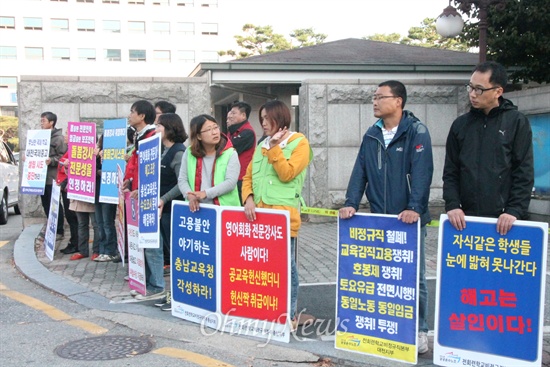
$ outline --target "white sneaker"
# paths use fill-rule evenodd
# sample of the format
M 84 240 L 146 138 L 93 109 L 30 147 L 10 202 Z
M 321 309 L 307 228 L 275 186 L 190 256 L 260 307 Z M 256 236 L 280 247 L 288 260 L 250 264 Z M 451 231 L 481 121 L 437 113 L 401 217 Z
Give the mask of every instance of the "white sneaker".
M 135 296 L 139 295 L 141 294 L 137 291 L 133 289 L 131 289 L 130 292 L 129 292 L 132 297 L 137 297 Z
M 429 351 L 428 342 L 428 337 L 426 332 L 420 331 L 418 334 L 418 350 L 417 348 L 418 354 L 423 354 Z

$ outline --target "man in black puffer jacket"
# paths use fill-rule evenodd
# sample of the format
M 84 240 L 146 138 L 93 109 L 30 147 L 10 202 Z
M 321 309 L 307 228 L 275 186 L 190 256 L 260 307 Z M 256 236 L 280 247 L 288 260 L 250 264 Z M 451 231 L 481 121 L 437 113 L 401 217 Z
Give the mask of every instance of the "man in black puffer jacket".
M 507 80 L 506 69 L 496 62 L 488 61 L 476 66 L 467 87 L 472 108 L 469 112 L 457 118 L 452 124 L 446 143 L 446 155 L 443 176 L 443 196 L 450 223 L 459 231 L 466 227 L 464 215 L 497 218 L 497 232 L 505 236 L 516 219 L 527 219 L 527 212 L 534 180 L 532 133 L 529 121 L 511 102 L 502 97 Z

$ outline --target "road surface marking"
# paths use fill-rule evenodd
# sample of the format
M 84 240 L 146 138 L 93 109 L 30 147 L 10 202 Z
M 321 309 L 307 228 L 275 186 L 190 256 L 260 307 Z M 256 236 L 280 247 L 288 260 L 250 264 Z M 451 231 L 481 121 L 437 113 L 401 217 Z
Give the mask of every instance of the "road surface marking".
M 16 301 L 24 304 L 34 309 L 42 312 L 52 319 L 54 320 L 63 322 L 72 326 L 80 328 L 92 334 L 102 334 L 108 332 L 108 330 L 100 326 L 84 320 L 74 319 L 68 314 L 44 302 L 16 291 L 11 290 L 1 283 L 0 284 L 0 293 Z
M 9 243 L 9 241 L 0 241 L 0 248 Z

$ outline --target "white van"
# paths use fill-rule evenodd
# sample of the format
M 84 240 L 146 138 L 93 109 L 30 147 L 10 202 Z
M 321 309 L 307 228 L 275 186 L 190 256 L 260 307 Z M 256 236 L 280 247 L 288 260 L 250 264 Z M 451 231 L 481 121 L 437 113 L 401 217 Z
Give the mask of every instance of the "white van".
M 0 141 L 0 190 L 1 188 L 0 196 L 1 200 L 0 205 L 0 225 L 6 224 L 8 219 L 8 207 L 14 207 L 15 213 L 20 215 L 20 210 L 18 204 L 19 178 L 19 166 L 9 146 L 4 141 Z

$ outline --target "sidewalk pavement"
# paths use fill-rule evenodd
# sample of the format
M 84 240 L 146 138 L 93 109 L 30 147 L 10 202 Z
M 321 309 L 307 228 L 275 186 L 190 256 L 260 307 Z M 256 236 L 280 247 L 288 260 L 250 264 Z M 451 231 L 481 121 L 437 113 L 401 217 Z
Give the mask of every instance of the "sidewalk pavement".
M 45 256 L 42 242 L 36 239 L 42 225 L 32 225 L 25 228 L 15 245 L 14 256 L 16 267 L 28 278 L 89 308 L 124 313 L 137 314 L 153 319 L 161 319 L 183 325 L 192 323 L 171 316 L 169 312 L 162 312 L 154 306 L 132 303 L 113 303 L 113 301 L 127 295 L 129 291 L 128 282 L 124 280 L 128 268 L 119 263 L 90 261 L 89 258 L 70 262 L 70 255 L 61 254 L 59 249 L 64 248 L 69 237 L 68 230 L 63 241 L 58 241 L 53 262 Z M 337 224 L 335 218 L 330 218 L 324 223 L 303 222 L 298 241 L 298 264 L 301 287 L 316 285 L 334 285 L 336 281 Z M 408 365 L 378 358 L 334 349 L 334 335 L 325 335 L 305 342 L 296 338 L 289 344 L 279 343 L 280 347 L 286 347 L 304 353 L 303 361 L 311 360 L 311 353 L 331 360 L 335 366 L 393 366 Z M 439 227 L 428 227 L 426 242 L 426 274 L 429 281 L 436 279 L 437 269 L 437 240 Z M 544 333 L 542 366 L 550 367 L 550 334 Z M 433 332 L 429 333 L 430 352 L 419 356 L 418 365 L 425 366 L 435 366 L 432 362 Z M 169 290 L 169 277 L 166 277 L 167 285 Z

